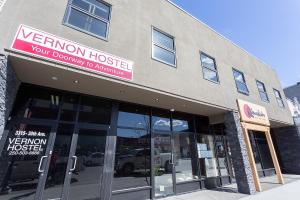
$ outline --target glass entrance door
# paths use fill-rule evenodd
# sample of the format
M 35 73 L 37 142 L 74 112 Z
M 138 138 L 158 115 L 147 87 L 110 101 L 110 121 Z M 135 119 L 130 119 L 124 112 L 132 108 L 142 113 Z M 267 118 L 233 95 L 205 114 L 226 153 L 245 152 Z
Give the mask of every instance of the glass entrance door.
M 95 126 L 82 126 L 78 125 L 79 127 L 74 129 L 74 125 L 68 124 L 60 124 L 57 130 L 53 151 L 49 167 L 49 170 L 46 182 L 46 186 L 43 192 L 43 200 L 54 199 L 68 199 L 72 200 L 91 199 L 96 199 L 100 198 L 100 184 L 104 163 L 107 131 L 107 129 Z
M 73 137 L 67 170 L 65 180 L 64 199 L 76 200 L 89 199 L 100 199 L 100 187 L 104 165 L 105 155 L 106 142 L 107 130 L 97 127 L 79 127 Z
M 29 200 L 36 199 L 40 199 L 42 189 L 45 183 L 45 178 L 47 174 L 49 160 L 51 152 L 51 146 L 53 135 L 53 126 L 48 123 L 47 124 L 33 121 L 28 122 L 22 121 L 14 121 L 4 132 L 3 138 L 6 138 L 0 148 L 1 153 L 0 162 L 0 200 L 18 199 Z
M 166 196 L 174 194 L 174 177 L 173 173 L 174 169 L 174 158 L 172 150 L 172 136 L 171 132 L 155 132 L 154 135 L 154 162 L 155 192 L 155 196 L 158 197 L 162 196 Z

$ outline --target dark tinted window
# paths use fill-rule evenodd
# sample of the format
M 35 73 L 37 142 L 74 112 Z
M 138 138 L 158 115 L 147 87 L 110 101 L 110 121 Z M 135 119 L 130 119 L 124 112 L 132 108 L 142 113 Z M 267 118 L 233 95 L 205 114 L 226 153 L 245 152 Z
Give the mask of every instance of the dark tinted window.
M 63 101 L 61 109 L 60 120 L 65 121 L 75 121 L 76 117 L 76 114 L 78 106 L 78 96 L 74 95 L 71 95 L 67 94 L 63 96 Z
M 104 100 L 95 98 L 96 97 L 82 97 L 81 102 L 79 114 L 79 122 L 89 123 L 102 124 L 108 124 L 110 123 L 111 109 L 111 105 L 109 101 Z
M 62 98 L 60 94 L 56 92 L 49 90 L 45 90 L 38 87 L 34 87 L 25 85 L 22 85 L 19 90 L 16 100 L 13 112 L 12 111 L 12 116 L 17 116 L 23 118 L 32 118 L 53 119 L 57 119 L 59 105 L 60 105 Z

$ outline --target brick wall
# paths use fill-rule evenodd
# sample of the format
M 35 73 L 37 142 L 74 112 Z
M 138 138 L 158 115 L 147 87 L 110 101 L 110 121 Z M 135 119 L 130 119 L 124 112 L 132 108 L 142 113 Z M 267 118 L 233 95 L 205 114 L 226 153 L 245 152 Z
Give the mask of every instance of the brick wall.
M 300 125 L 295 125 L 293 126 L 274 129 L 272 130 L 273 136 L 273 138 L 275 138 L 277 145 L 277 154 L 280 156 L 281 166 L 283 173 L 296 174 L 300 174 Z
M 242 130 L 239 114 L 234 112 L 230 112 L 225 115 L 225 130 L 227 138 L 228 138 L 229 146 L 231 150 L 232 162 L 234 169 L 236 181 L 238 187 L 238 191 L 241 193 L 250 194 L 254 194 L 256 190 L 255 188 L 253 176 L 248 156 L 247 149 Z

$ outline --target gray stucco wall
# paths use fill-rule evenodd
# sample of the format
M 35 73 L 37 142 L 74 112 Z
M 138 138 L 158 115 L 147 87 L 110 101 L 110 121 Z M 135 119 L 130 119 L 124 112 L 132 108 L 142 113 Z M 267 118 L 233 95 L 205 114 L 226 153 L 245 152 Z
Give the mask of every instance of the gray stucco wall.
M 10 66 L 6 56 L 1 54 L 0 57 L 0 140 L 7 120 L 10 114 L 20 83 L 15 74 L 13 70 Z
M 256 190 L 255 188 L 253 176 L 248 156 L 247 149 L 242 130 L 239 114 L 234 112 L 228 112 L 225 116 L 225 131 L 227 136 L 232 157 L 232 163 L 234 168 L 235 176 L 239 192 L 247 194 L 254 194 Z
M 291 115 L 287 108 L 282 109 L 278 107 L 272 88 L 278 89 L 284 95 L 280 82 L 274 70 L 214 31 L 181 10 L 166 0 L 104 0 L 112 6 L 111 18 L 110 23 L 108 41 L 102 40 L 65 26 L 63 22 L 68 0 L 50 0 L 46 1 L 38 0 L 28 0 L 24 1 L 14 0 L 8 0 L 4 6 L 0 16 L 0 51 L 10 47 L 19 25 L 24 24 L 73 41 L 134 61 L 134 77 L 133 84 L 146 89 L 167 92 L 176 96 L 199 101 L 212 106 L 218 105 L 230 110 L 237 110 L 236 99 L 243 99 L 266 107 L 270 118 L 275 121 L 287 123 L 292 123 Z M 151 32 L 153 26 L 175 37 L 177 67 L 175 68 L 151 59 L 152 39 Z M 200 50 L 215 58 L 218 69 L 220 84 L 216 84 L 206 80 L 203 77 L 199 56 Z M 251 95 L 244 95 L 237 92 L 232 70 L 233 67 L 243 72 Z M 256 80 L 264 81 L 271 103 L 261 102 L 256 84 Z M 132 85 L 123 80 L 124 85 Z
M 281 167 L 283 172 L 285 173 L 296 174 L 300 174 L 300 125 L 296 126 L 295 124 L 295 126 L 273 129 L 273 137 L 275 138 L 277 145 L 278 152 L 276 153 L 280 155 Z

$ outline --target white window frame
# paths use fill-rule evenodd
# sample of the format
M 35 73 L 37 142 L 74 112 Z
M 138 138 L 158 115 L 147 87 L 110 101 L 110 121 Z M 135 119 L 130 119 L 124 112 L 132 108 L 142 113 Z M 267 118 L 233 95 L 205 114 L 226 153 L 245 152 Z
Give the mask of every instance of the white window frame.
M 262 81 L 256 80 L 256 83 L 258 90 L 261 100 L 265 102 L 269 102 L 269 98 L 265 85 Z M 261 96 L 261 93 L 264 93 L 266 95 L 267 99 L 268 100 L 264 100 Z M 264 90 L 262 91 L 260 90 L 258 85 L 261 84 L 263 86 Z
M 91 13 L 84 10 L 77 6 L 72 4 L 73 2 L 73 0 L 69 0 L 68 3 L 64 18 L 63 24 L 69 27 L 79 31 L 90 35 L 101 39 L 107 41 L 108 41 L 109 30 L 110 26 L 111 14 L 112 10 L 112 6 L 109 4 L 101 0 L 96 0 L 103 4 L 109 7 L 109 13 L 108 20 L 101 17 L 95 15 Z M 67 22 L 70 16 L 71 9 L 75 9 L 75 10 L 84 14 L 88 16 L 96 19 L 104 23 L 106 23 L 106 32 L 105 37 L 95 34 L 84 29 L 78 27 Z M 94 7 L 93 9 L 95 9 Z
M 177 64 L 176 49 L 175 41 L 175 37 L 159 29 L 152 26 L 152 30 L 151 31 L 152 35 L 151 37 L 152 43 L 151 48 L 152 46 L 151 57 L 152 59 L 163 63 L 173 67 L 176 68 Z M 163 49 L 173 54 L 175 59 L 174 64 L 170 63 L 167 62 L 161 59 L 154 57 L 154 46 L 158 47 L 159 48 Z M 173 41 L 173 43 L 174 49 L 170 49 L 159 44 L 154 41 L 154 31 L 156 31 L 166 36 L 171 38 Z

